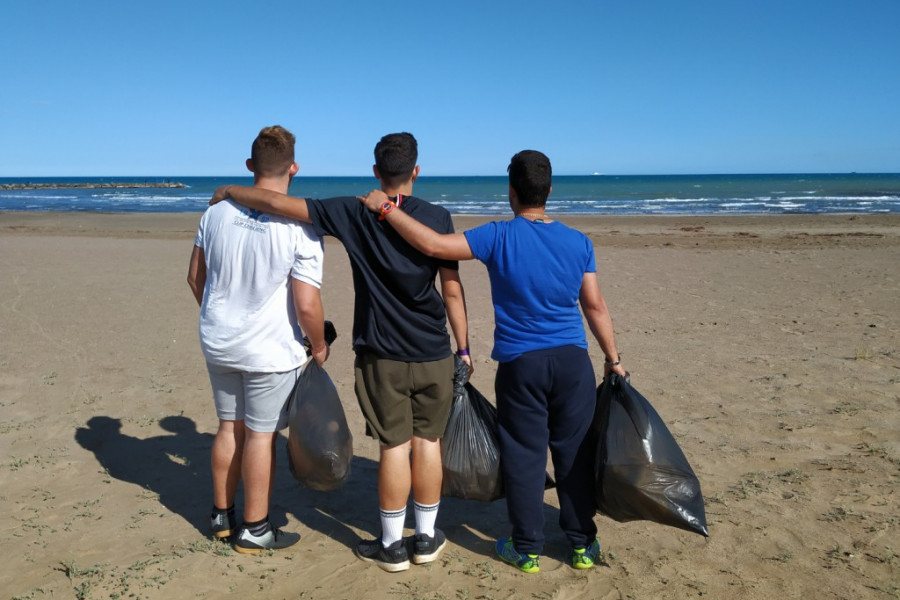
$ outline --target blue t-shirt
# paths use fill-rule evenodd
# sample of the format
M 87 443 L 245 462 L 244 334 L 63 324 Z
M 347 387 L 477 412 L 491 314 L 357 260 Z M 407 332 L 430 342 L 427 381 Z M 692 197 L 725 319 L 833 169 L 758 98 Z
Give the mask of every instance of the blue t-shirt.
M 583 274 L 596 271 L 593 244 L 583 233 L 555 221 L 547 223 L 535 222 L 518 216 L 510 221 L 495 221 L 465 232 L 466 239 L 475 258 L 484 263 L 489 273 L 495 316 L 494 347 L 491 357 L 500 362 L 508 362 L 527 352 L 569 345 L 588 348 L 579 302 Z

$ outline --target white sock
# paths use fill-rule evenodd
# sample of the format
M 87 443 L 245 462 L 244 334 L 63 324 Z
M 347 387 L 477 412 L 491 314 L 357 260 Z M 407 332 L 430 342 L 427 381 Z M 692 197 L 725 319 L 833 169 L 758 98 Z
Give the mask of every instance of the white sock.
M 380 517 L 382 528 L 382 545 L 387 548 L 392 544 L 402 539 L 406 515 L 406 508 L 395 511 L 380 510 Z
M 416 534 L 422 534 L 434 537 L 434 532 L 436 519 L 438 512 L 439 502 L 432 505 L 424 505 L 414 502 L 414 506 L 416 525 Z

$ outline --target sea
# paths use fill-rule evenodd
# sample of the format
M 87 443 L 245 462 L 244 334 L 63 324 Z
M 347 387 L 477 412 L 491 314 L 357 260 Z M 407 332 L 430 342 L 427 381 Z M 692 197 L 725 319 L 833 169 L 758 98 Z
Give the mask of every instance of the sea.
M 900 213 L 900 173 L 880 174 L 843 174 L 693 175 L 610 175 L 554 176 L 552 193 L 547 205 L 547 213 L 561 215 L 721 215 L 776 214 L 861 214 Z M 227 184 L 253 185 L 250 177 L 81 177 L 77 178 L 0 178 L 0 184 L 85 183 L 154 184 L 178 182 L 185 185 L 179 188 L 147 187 L 122 188 L 0 189 L 0 211 L 62 211 L 126 213 L 137 212 L 203 212 L 216 186 Z M 415 195 L 447 208 L 453 215 L 509 215 L 507 178 L 503 176 L 453 176 L 449 177 L 420 177 L 415 184 Z M 289 191 L 296 196 L 318 198 L 364 194 L 378 185 L 373 177 L 296 177 Z

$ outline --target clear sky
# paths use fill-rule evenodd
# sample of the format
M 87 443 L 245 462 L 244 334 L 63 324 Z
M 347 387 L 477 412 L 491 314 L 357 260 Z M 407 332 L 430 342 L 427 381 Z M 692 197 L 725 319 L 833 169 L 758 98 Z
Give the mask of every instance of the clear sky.
M 301 175 L 369 175 L 374 144 L 385 132 L 410 131 L 418 138 L 423 175 L 503 175 L 511 154 L 529 147 L 547 152 L 557 174 L 776 173 L 793 172 L 900 172 L 900 0 L 462 0 L 448 1 L 164 0 L 144 1 L 0 0 L 0 176 L 176 176 L 242 174 L 252 140 L 263 125 L 280 124 L 295 132 Z

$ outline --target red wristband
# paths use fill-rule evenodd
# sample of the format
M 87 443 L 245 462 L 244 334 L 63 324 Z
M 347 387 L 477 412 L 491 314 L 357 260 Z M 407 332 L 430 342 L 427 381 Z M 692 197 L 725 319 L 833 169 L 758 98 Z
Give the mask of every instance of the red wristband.
M 398 206 L 392 202 L 388 200 L 383 203 L 380 208 L 380 213 L 378 219 L 383 221 L 389 213 L 395 209 Z

